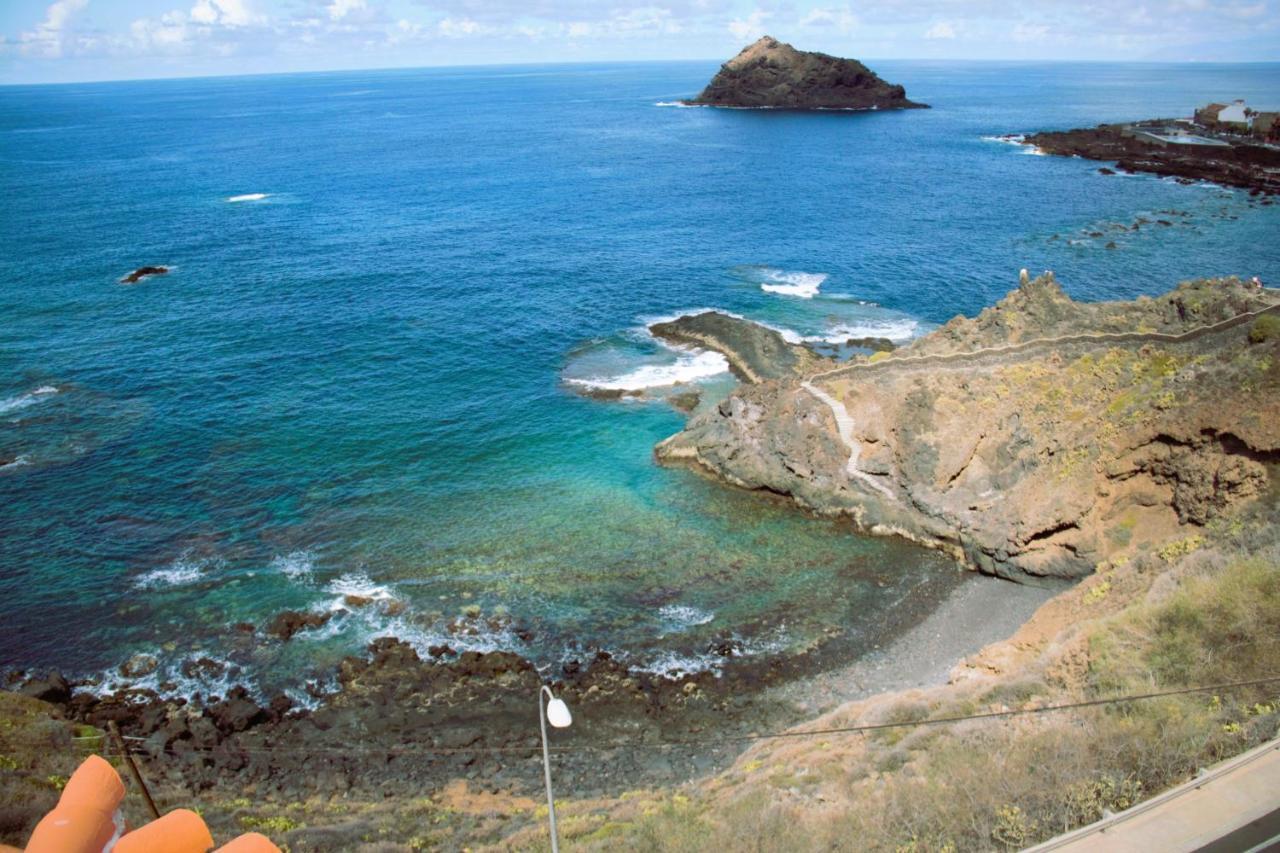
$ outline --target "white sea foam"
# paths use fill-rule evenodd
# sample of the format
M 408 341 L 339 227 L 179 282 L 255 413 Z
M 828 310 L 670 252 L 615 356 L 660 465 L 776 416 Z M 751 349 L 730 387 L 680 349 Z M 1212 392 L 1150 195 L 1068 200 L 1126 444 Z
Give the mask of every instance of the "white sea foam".
M 183 555 L 165 568 L 156 569 L 139 576 L 134 582 L 134 586 L 139 589 L 151 589 L 186 585 L 197 582 L 205 578 L 206 563 L 191 558 L 187 555 Z
M 53 386 L 41 386 L 30 392 L 0 401 L 0 414 L 22 409 L 39 402 L 48 397 L 58 393 L 58 389 Z
M 709 106 L 705 104 L 693 104 L 680 101 L 661 101 L 655 102 L 654 106 L 663 107 L 688 108 L 701 108 Z
M 252 674 L 236 666 L 229 660 L 197 650 L 183 656 L 183 661 L 206 657 L 220 665 L 214 673 L 200 667 L 193 668 L 192 675 L 183 674 L 181 662 L 157 650 L 151 654 L 161 662 L 154 672 L 138 678 L 128 678 L 120 674 L 118 667 L 112 667 L 98 674 L 87 689 L 90 694 L 104 697 L 123 689 L 153 692 L 163 698 L 191 698 L 198 693 L 203 697 L 224 696 L 235 686 L 244 686 L 257 701 L 265 700 L 264 694 Z
M 313 571 L 313 555 L 307 551 L 295 551 L 285 555 L 279 555 L 273 558 L 270 564 L 272 568 L 291 579 L 298 580 L 309 579 Z
M 19 455 L 9 462 L 4 464 L 0 464 L 0 471 L 16 468 L 30 464 L 29 458 L 24 455 Z
M 611 377 L 571 378 L 566 380 L 569 384 L 600 390 L 627 391 L 638 391 L 693 382 L 729 372 L 729 363 L 723 355 L 709 351 L 698 351 L 681 353 L 673 364 L 643 365 L 620 375 Z
M 267 198 L 270 195 L 266 193 L 251 193 L 247 194 L 237 195 L 226 198 L 226 201 L 231 203 L 242 202 L 260 201 Z
M 761 289 L 766 292 L 803 298 L 811 299 L 819 294 L 821 285 L 827 278 L 827 274 L 817 273 L 795 272 L 779 270 L 767 270 L 764 274 L 767 281 L 760 284 Z
M 364 572 L 346 573 L 326 585 L 326 591 L 336 596 L 327 606 L 327 610 L 334 611 L 347 609 L 344 599 L 348 596 L 360 597 L 378 601 L 392 600 L 395 596 L 389 586 L 376 583 Z
M 851 338 L 886 338 L 897 343 L 910 340 L 918 335 L 920 328 L 919 322 L 909 318 L 879 321 L 870 321 L 859 323 L 839 324 L 831 327 L 827 333 L 821 335 L 805 336 L 804 341 L 809 342 L 842 343 Z
M 982 141 L 996 143 L 1014 145 L 1022 145 L 1025 141 L 1025 135 L 1019 134 L 1007 134 L 1003 135 L 985 135 L 981 137 Z
M 715 619 L 715 613 L 691 606 L 685 605 L 667 605 L 660 608 L 658 612 L 662 619 L 675 628 L 695 627 L 706 624 Z
M 1031 145 L 1026 145 L 1020 150 L 1019 154 L 1034 156 L 1047 156 L 1047 152 L 1037 146 Z

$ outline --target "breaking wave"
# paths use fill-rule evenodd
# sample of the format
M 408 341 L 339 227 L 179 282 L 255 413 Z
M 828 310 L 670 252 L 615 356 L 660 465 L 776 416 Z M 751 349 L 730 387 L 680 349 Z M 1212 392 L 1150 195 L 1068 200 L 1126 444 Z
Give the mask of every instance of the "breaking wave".
M 229 203 L 243 202 L 259 201 L 267 198 L 270 195 L 266 193 L 251 193 L 232 196 L 225 199 Z
M 694 382 L 727 373 L 730 365 L 723 355 L 709 351 L 688 351 L 678 355 L 673 364 L 653 364 L 640 366 L 619 375 L 609 377 L 567 378 L 566 382 L 576 386 L 605 391 L 637 391 Z
M 0 401 L 0 415 L 22 409 L 39 402 L 48 397 L 58 393 L 58 389 L 53 386 L 41 386 L 30 392 Z

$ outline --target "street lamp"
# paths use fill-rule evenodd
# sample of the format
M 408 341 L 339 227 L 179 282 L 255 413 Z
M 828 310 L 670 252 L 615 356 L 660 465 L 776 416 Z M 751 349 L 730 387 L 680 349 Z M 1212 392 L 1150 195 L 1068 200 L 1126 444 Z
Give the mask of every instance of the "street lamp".
M 565 728 L 571 724 L 572 718 L 567 705 L 553 694 L 548 686 L 542 685 L 539 694 L 539 709 L 545 782 L 548 802 L 552 853 L 558 853 L 558 844 L 554 800 L 552 790 L 546 725 L 549 721 L 554 728 Z M 544 694 L 549 699 L 544 710 L 543 703 Z

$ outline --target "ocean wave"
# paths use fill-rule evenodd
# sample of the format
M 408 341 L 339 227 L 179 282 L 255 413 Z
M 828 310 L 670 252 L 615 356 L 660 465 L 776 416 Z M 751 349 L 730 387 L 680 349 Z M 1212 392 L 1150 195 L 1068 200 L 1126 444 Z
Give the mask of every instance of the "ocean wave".
M 314 557 L 309 551 L 295 551 L 285 555 L 278 555 L 272 559 L 270 567 L 291 579 L 298 580 L 310 578 L 314 567 L 313 563 Z
M 18 455 L 10 461 L 6 463 L 0 464 L 0 471 L 3 471 L 29 465 L 30 461 L 28 457 L 24 455 Z
M 207 698 L 214 696 L 225 696 L 233 687 L 242 686 L 258 701 L 264 701 L 264 693 L 252 674 L 228 659 L 198 651 L 185 655 L 180 662 L 156 650 L 148 654 L 158 660 L 157 669 L 141 677 L 129 677 L 121 674 L 119 667 L 113 667 L 93 675 L 84 689 L 91 694 L 103 698 L 121 690 L 150 691 L 164 699 L 192 699 L 197 695 Z M 208 665 L 200 665 L 197 661 L 203 661 Z
M 686 605 L 666 605 L 659 609 L 658 614 L 671 627 L 677 629 L 700 626 L 711 622 L 715 617 L 715 613 L 695 607 Z
M 364 572 L 345 573 L 326 586 L 326 591 L 336 596 L 327 606 L 330 611 L 348 609 L 344 601 L 348 596 L 376 601 L 386 601 L 396 598 L 390 586 L 376 583 Z
M 250 193 L 228 197 L 224 201 L 232 203 L 258 201 L 268 198 L 270 194 L 264 193 Z
M 605 391 L 639 391 L 694 382 L 729 372 L 729 363 L 723 355 L 709 351 L 697 351 L 679 354 L 675 363 L 644 365 L 617 376 L 584 378 L 567 378 L 566 382 L 576 386 Z
M 0 414 L 16 411 L 39 402 L 48 397 L 58 393 L 58 389 L 53 386 L 41 386 L 30 392 L 0 401 Z
M 707 107 L 710 105 L 702 104 L 692 104 L 679 101 L 659 101 L 654 103 L 654 106 L 661 107 L 688 108 L 702 108 Z
M 903 342 L 912 339 L 918 335 L 920 328 L 919 321 L 908 318 L 891 320 L 875 321 L 834 325 L 826 334 L 807 336 L 803 339 L 807 342 L 842 343 L 852 338 L 886 338 L 895 342 Z
M 154 589 L 163 587 L 184 586 L 203 580 L 206 576 L 205 572 L 207 565 L 206 561 L 195 560 L 184 554 L 167 567 L 153 570 L 135 578 L 134 585 L 136 589 Z
M 801 298 L 811 299 L 819 294 L 821 286 L 828 276 L 822 273 L 793 272 L 780 270 L 769 270 L 764 273 L 769 282 L 762 282 L 760 286 L 762 291 Z
M 1015 145 L 1020 145 L 1024 144 L 1026 137 L 1022 134 L 1005 134 L 1001 135 L 985 135 L 981 137 L 981 141 L 996 143 Z

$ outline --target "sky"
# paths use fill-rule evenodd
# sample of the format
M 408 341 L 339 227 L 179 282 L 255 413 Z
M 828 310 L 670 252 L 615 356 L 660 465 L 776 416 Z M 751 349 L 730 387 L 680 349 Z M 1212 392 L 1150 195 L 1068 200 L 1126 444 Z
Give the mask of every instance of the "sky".
M 863 59 L 910 58 L 1006 60 L 1200 61 L 1280 61 L 1280 0 L 868 0 L 841 4 L 826 0 L 659 0 L 632 2 L 621 0 L 54 0 L 0 0 L 0 84 L 56 82 L 397 67 L 634 60 L 726 59 L 766 32 L 803 48 Z

